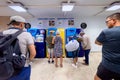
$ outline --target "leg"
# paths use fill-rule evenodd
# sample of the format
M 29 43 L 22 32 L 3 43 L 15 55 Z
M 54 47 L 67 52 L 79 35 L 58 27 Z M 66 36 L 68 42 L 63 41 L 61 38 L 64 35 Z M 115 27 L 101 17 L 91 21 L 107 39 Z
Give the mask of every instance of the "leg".
M 85 52 L 85 63 L 89 65 L 89 55 L 90 49 L 88 50 L 84 50 Z
M 55 60 L 55 67 L 58 67 L 58 59 L 56 55 Z
M 72 52 L 73 56 L 73 62 L 72 66 L 76 68 L 77 68 L 76 63 L 77 60 L 76 56 L 76 52 L 78 51 L 74 51 Z
M 53 49 L 52 47 L 51 51 L 52 63 L 54 63 L 54 56 Z
M 76 66 L 76 58 L 73 58 L 73 62 Z
M 78 61 L 78 57 L 76 57 L 76 64 Z
M 77 57 L 73 58 L 73 62 L 72 66 L 75 68 L 77 68 L 76 62 L 76 58 Z
M 80 49 L 79 47 L 76 54 L 76 64 L 78 61 L 78 57 Z
M 60 56 L 60 67 L 63 67 L 63 58 L 64 57 Z
M 73 64 L 76 65 L 76 51 L 74 51 L 72 52 L 73 60 Z
M 48 63 L 50 63 L 50 49 L 48 47 Z

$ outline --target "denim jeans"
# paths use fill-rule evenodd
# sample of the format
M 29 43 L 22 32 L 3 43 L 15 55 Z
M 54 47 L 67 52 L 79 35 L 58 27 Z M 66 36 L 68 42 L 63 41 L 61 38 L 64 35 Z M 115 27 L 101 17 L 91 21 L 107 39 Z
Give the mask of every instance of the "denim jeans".
M 84 50 L 85 56 L 85 63 L 88 64 L 89 64 L 89 57 L 90 49 L 86 50 Z
M 7 80 L 30 80 L 31 68 L 31 66 L 27 67 L 24 67 L 21 72 L 17 75 L 12 77 L 9 79 Z

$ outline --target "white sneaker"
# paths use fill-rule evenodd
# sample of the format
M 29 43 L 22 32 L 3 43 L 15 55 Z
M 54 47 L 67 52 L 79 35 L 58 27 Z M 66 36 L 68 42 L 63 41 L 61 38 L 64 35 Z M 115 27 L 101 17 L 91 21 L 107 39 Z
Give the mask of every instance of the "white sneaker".
M 77 65 L 73 64 L 71 65 L 75 68 L 77 68 Z
M 78 65 L 78 62 L 76 62 L 76 65 Z

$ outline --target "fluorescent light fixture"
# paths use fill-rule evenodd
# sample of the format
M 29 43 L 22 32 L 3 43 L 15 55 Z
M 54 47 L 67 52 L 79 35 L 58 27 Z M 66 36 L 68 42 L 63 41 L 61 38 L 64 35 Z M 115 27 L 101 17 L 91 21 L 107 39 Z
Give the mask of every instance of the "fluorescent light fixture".
M 23 8 L 25 7 L 19 4 L 15 4 L 15 3 L 11 5 L 9 5 L 10 8 L 18 12 L 27 12 L 26 8 Z
M 74 3 L 62 3 L 62 11 L 72 11 L 74 7 Z
M 111 5 L 105 10 L 108 11 L 112 11 L 120 9 L 120 3 L 115 3 Z

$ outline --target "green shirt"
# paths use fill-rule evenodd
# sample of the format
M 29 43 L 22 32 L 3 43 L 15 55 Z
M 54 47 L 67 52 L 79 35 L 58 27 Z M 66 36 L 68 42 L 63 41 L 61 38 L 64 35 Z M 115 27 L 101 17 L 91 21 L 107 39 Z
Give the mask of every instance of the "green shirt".
M 51 35 L 47 37 L 46 40 L 48 47 L 49 48 L 54 48 L 54 44 L 52 44 L 53 35 Z

